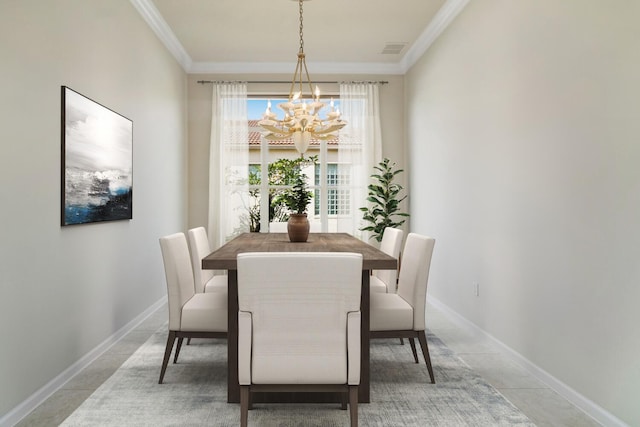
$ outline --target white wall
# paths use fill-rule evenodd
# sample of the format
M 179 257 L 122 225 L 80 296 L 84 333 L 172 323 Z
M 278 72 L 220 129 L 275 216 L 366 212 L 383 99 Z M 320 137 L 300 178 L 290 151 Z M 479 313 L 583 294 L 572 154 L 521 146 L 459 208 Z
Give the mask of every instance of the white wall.
M 471 2 L 406 77 L 407 127 L 413 230 L 436 238 L 429 293 L 579 393 L 630 425 L 640 425 L 640 334 L 637 329 L 640 322 L 640 265 L 638 258 L 640 243 L 640 49 L 639 3 L 630 1 L 568 0 L 487 0 Z M 480 297 L 474 295 L 472 282 L 480 283 Z
M 209 165 L 209 144 L 211 121 L 211 106 L 212 88 L 211 84 L 198 84 L 198 80 L 212 80 L 281 81 L 290 83 L 280 84 L 248 84 L 248 94 L 259 95 L 288 94 L 292 75 L 261 74 L 247 75 L 189 75 L 189 227 L 207 226 L 208 171 Z M 396 162 L 401 169 L 405 165 L 404 128 L 403 116 L 404 110 L 404 77 L 396 75 L 312 75 L 312 81 L 343 81 L 348 80 L 385 81 L 389 82 L 379 87 L 382 142 L 382 156 L 387 157 Z M 320 84 L 323 94 L 339 93 L 339 86 L 335 84 Z M 398 175 L 398 183 L 404 186 L 408 177 L 406 173 Z M 295 68 L 295 61 L 291 65 Z
M 186 76 L 128 0 L 66 0 L 62 1 L 4 0 L 0 4 L 0 198 L 0 338 L 0 418 L 164 296 L 166 291 L 158 238 L 162 235 L 184 229 L 186 225 Z M 60 119 L 61 111 L 60 88 L 63 84 L 133 120 L 133 220 L 87 225 L 60 227 Z

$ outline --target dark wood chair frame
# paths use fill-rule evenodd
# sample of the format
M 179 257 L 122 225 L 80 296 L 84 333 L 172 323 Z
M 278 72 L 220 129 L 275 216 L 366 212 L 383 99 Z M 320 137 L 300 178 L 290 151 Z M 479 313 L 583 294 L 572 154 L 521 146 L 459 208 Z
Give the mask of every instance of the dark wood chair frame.
M 435 379 L 430 357 L 425 332 L 424 330 L 419 331 L 407 330 L 397 330 L 393 331 L 370 331 L 370 339 L 383 338 L 400 338 L 401 340 L 404 338 L 408 338 L 410 343 L 416 365 L 419 362 L 415 342 L 415 338 L 418 338 L 427 367 L 430 378 L 432 384 L 435 384 Z
M 176 337 L 178 340 L 173 361 L 174 365 L 177 361 L 184 338 L 190 339 L 193 338 L 222 338 L 227 339 L 227 332 L 213 332 L 191 331 L 176 331 L 170 330 L 167 339 L 166 347 L 164 355 L 163 362 L 159 379 L 159 384 L 163 384 L 163 379 L 165 374 L 169 359 Z
M 341 403 L 341 409 L 347 410 L 347 396 L 348 398 L 350 413 L 350 423 L 351 427 L 358 427 L 358 385 L 336 384 L 253 384 L 249 385 L 240 385 L 241 427 L 247 427 L 248 423 L 248 410 L 252 409 L 251 393 L 278 392 L 292 392 L 296 393 L 307 392 L 324 392 L 341 393 L 342 398 Z

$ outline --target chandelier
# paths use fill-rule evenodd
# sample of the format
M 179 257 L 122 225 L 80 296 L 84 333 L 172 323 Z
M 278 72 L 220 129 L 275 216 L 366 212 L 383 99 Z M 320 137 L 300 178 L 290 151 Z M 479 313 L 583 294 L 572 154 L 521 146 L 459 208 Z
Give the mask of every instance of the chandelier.
M 345 121 L 341 120 L 339 111 L 335 107 L 332 99 L 330 105 L 330 110 L 324 119 L 319 116 L 320 111 L 325 107 L 325 103 L 320 102 L 320 91 L 318 87 L 313 88 L 305 60 L 303 34 L 303 0 L 299 0 L 299 29 L 300 43 L 296 68 L 292 79 L 288 101 L 277 105 L 284 113 L 284 118 L 279 120 L 276 114 L 271 111 L 271 105 L 270 100 L 262 119 L 258 123 L 266 132 L 262 133 L 265 139 L 277 141 L 291 138 L 297 150 L 301 154 L 305 153 L 312 138 L 319 140 L 328 140 L 336 138 L 338 131 L 346 125 Z M 308 94 L 303 95 L 303 77 L 305 77 L 309 88 Z

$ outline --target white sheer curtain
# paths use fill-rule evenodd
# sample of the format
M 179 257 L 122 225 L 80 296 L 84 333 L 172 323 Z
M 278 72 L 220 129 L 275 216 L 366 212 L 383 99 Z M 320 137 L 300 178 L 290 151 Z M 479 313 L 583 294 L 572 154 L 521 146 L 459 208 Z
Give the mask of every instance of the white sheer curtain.
M 236 235 L 249 230 L 247 219 L 248 193 L 248 158 L 247 83 L 233 83 L 215 82 L 213 86 L 209 170 L 209 204 L 208 227 L 209 239 L 213 248 L 217 248 Z
M 377 83 L 341 83 L 340 88 L 340 108 L 342 112 L 342 116 L 348 123 L 340 134 L 340 141 L 338 149 L 338 175 L 345 178 L 339 180 L 338 190 L 341 195 L 349 193 L 350 215 L 339 215 L 338 222 L 338 232 L 346 232 L 366 241 L 369 235 L 359 229 L 363 226 L 362 219 L 362 212 L 358 209 L 367 205 L 366 201 L 370 176 L 374 171 L 373 166 L 382 159 L 382 149 L 379 107 L 379 88 Z

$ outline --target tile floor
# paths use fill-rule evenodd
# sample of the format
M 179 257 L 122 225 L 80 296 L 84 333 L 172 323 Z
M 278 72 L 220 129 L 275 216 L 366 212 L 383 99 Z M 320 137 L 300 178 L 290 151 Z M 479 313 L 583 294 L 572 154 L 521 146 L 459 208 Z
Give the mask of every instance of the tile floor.
M 540 427 L 587 427 L 600 425 L 579 409 L 535 378 L 508 358 L 491 342 L 459 327 L 434 306 L 428 305 L 427 324 L 432 332 L 440 338 L 467 363 Z M 17 427 L 38 426 L 48 427 L 58 425 L 69 415 L 141 345 L 161 326 L 165 323 L 168 317 L 166 307 L 157 311 L 53 395 L 17 424 Z
M 524 413 L 539 427 L 583 427 L 600 426 L 600 424 L 546 385 L 538 380 L 517 364 L 494 343 L 485 337 L 480 337 L 476 334 L 458 326 L 446 315 L 428 303 L 427 310 L 427 327 L 473 369 L 504 396 Z

